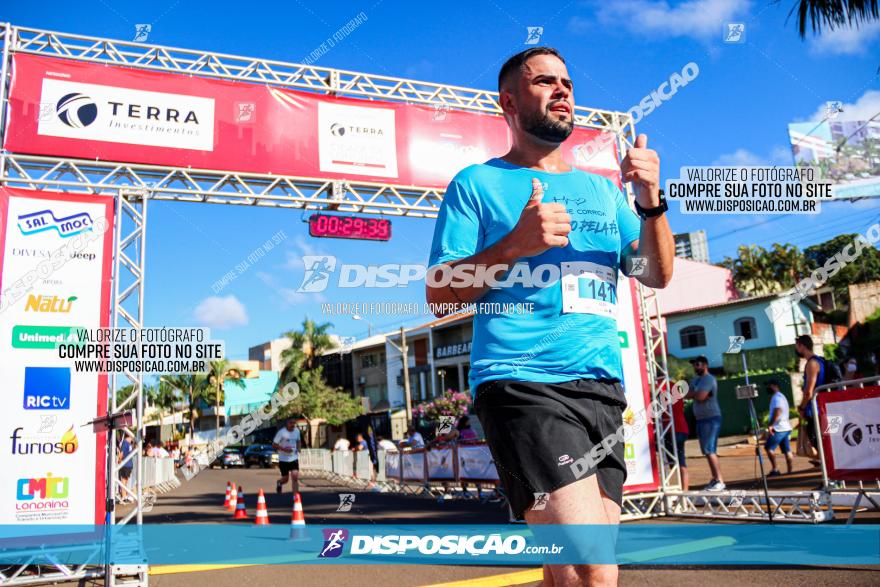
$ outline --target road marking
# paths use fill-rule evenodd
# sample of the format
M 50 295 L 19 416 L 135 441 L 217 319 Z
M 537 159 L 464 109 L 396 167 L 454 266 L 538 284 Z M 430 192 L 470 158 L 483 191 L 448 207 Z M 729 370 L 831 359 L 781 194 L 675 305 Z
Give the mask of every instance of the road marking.
M 159 575 L 196 572 L 219 570 L 223 570 L 242 567 L 259 566 L 255 564 L 240 563 L 242 564 L 188 564 L 151 566 L 149 570 L 149 575 Z
M 428 585 L 422 587 L 502 587 L 532 583 L 543 580 L 543 568 L 538 568 L 529 570 L 490 576 L 466 579 L 467 580 Z

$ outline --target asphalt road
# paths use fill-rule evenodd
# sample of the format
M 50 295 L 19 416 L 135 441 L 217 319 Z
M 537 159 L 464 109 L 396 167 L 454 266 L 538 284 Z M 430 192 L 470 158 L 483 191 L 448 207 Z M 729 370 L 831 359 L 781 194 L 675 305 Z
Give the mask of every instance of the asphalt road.
M 243 584 L 258 586 L 319 586 L 336 585 L 397 587 L 433 585 L 457 581 L 462 585 L 540 584 L 522 579 L 486 579 L 494 576 L 522 572 L 528 568 L 425 565 L 299 565 L 267 565 L 183 573 L 155 574 L 149 580 L 159 587 L 238 587 Z M 508 519 L 506 506 L 459 500 L 440 501 L 420 496 L 366 492 L 331 486 L 326 481 L 306 480 L 301 487 L 306 523 L 311 524 L 394 524 L 405 523 L 434 524 L 481 523 L 504 524 Z M 210 523 L 252 523 L 257 493 L 260 488 L 265 490 L 271 524 L 289 524 L 291 498 L 289 485 L 284 495 L 275 495 L 276 470 L 236 469 L 232 470 L 207 470 L 172 492 L 159 497 L 152 511 L 145 515 L 145 522 Z M 709 567 L 653 567 L 641 565 L 621 568 L 621 585 L 677 586 L 696 584 L 713 584 L 779 587 L 785 585 L 880 586 L 880 571 L 876 568 L 828 567 L 784 567 L 758 568 L 735 566 L 729 568 Z M 244 487 L 250 519 L 246 522 L 233 522 L 222 506 L 227 479 Z M 355 493 L 355 503 L 351 512 L 337 512 L 339 493 Z M 739 465 L 745 470 L 749 464 L 747 458 Z M 162 567 L 154 567 L 154 572 L 161 573 Z

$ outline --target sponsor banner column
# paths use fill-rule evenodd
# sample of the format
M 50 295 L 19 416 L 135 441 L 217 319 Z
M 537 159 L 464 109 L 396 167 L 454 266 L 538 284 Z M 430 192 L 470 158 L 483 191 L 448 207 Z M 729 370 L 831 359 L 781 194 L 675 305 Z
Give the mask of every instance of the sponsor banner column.
M 85 423 L 106 412 L 107 375 L 75 372 L 72 361 L 57 358 L 56 345 L 72 340 L 76 328 L 108 327 L 111 283 L 113 199 L 107 197 L 0 188 L 0 357 L 0 377 L 6 389 L 4 408 L 0 416 L 0 470 L 5 471 L 0 482 L 0 524 L 83 524 L 102 523 L 104 514 L 105 434 L 96 434 Z

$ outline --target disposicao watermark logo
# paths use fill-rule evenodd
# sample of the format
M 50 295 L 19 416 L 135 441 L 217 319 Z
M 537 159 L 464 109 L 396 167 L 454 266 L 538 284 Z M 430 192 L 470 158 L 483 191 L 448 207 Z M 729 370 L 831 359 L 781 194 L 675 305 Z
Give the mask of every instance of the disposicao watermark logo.
M 324 541 L 321 552 L 318 554 L 318 558 L 338 558 L 343 552 L 345 543 L 349 536 L 347 529 L 323 529 Z

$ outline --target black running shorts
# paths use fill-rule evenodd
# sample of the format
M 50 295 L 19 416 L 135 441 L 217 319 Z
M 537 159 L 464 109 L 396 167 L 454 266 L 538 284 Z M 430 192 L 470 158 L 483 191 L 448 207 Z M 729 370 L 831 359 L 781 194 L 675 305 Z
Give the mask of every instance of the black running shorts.
M 502 485 L 515 516 L 520 519 L 533 502 L 535 493 L 550 493 L 577 480 L 596 474 L 599 487 L 608 497 L 621 504 L 626 471 L 624 456 L 624 443 L 618 442 L 597 466 L 577 477 L 570 463 L 583 457 L 606 437 L 616 434 L 621 424 L 626 402 L 622 386 L 616 381 L 583 379 L 559 383 L 538 383 L 510 380 L 497 380 L 486 382 L 478 386 L 474 403 L 474 410 L 484 430 Z
M 279 467 L 280 473 L 283 477 L 287 475 L 292 471 L 299 471 L 298 459 L 293 461 L 287 462 L 283 461 L 279 461 Z

